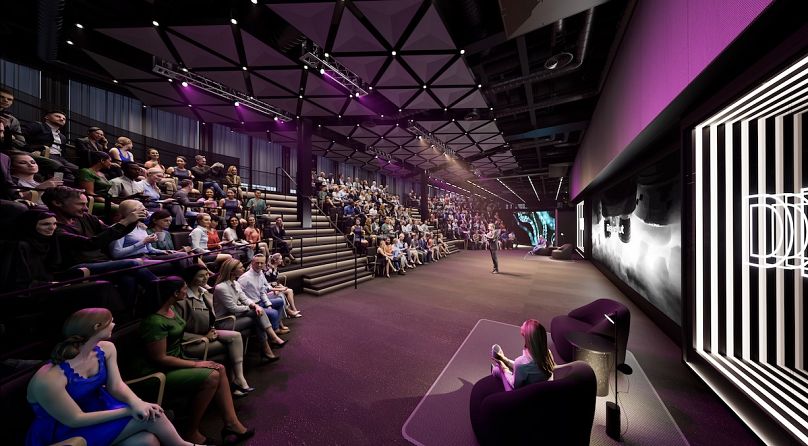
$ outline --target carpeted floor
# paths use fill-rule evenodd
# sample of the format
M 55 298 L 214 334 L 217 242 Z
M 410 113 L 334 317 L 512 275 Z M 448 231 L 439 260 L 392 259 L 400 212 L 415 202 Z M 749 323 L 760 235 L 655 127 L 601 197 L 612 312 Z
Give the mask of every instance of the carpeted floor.
M 248 381 L 259 389 L 236 405 L 243 422 L 259 430 L 251 445 L 318 445 L 322 444 L 373 445 L 409 444 L 401 435 L 401 427 L 478 320 L 489 319 L 519 325 L 525 318 L 535 318 L 548 325 L 551 318 L 603 296 L 626 302 L 633 314 L 629 347 L 690 444 L 758 444 L 754 436 L 681 362 L 681 350 L 587 261 L 560 262 L 545 258 L 525 260 L 526 250 L 500 251 L 500 275 L 491 275 L 490 257 L 486 251 L 463 251 L 435 264 L 422 266 L 404 276 L 375 279 L 360 286 L 359 290 L 347 289 L 321 297 L 298 296 L 298 304 L 306 316 L 290 322 L 289 346 L 277 352 L 283 357 L 276 365 L 258 366 L 254 352 L 248 360 Z M 214 434 L 218 424 L 212 416 L 205 433 Z

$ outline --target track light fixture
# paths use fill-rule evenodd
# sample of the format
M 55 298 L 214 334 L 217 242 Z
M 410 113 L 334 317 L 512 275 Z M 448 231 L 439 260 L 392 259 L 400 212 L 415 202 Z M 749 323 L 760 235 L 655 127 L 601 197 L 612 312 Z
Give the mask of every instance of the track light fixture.
M 165 77 L 170 81 L 177 80 L 232 103 L 236 106 L 242 106 L 248 108 L 272 118 L 285 122 L 291 121 L 293 115 L 281 109 L 254 98 L 245 93 L 230 88 L 222 84 L 195 73 L 183 71 L 180 67 L 170 62 L 162 60 L 157 60 L 152 71 L 155 73 Z
M 419 140 L 425 140 L 430 144 L 432 148 L 438 148 L 442 153 L 454 158 L 456 156 L 456 152 L 448 146 L 445 142 L 434 136 L 423 127 L 413 120 L 409 120 L 407 130 L 413 134 L 416 135 Z
M 319 70 L 320 74 L 331 79 L 347 90 L 351 94 L 358 98 L 367 95 L 372 88 L 362 78 L 334 59 L 320 47 L 316 44 L 305 39 L 302 44 L 302 55 L 300 59 L 304 64 Z

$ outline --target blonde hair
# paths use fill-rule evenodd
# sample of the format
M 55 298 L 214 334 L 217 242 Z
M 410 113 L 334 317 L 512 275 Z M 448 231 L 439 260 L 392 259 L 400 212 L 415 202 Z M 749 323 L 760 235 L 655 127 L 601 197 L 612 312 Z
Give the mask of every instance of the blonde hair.
M 231 258 L 225 261 L 224 261 L 220 268 L 218 276 L 216 280 L 216 284 L 226 281 L 231 280 L 232 272 L 242 263 L 237 259 Z
M 126 145 L 133 145 L 133 141 L 130 138 L 123 136 L 117 138 L 115 146 L 116 147 L 120 148 Z
M 60 363 L 67 360 L 75 358 L 78 354 L 82 345 L 84 344 L 99 331 L 107 327 L 112 320 L 112 314 L 107 308 L 85 308 L 74 313 L 66 320 L 63 326 L 62 333 L 65 339 L 56 345 L 52 351 L 51 356 L 53 363 Z

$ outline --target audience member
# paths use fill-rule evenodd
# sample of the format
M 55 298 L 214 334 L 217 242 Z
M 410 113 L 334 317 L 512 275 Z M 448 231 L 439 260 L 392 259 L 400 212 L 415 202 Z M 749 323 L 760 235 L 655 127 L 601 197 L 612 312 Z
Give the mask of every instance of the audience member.
M 51 172 L 63 172 L 66 182 L 74 183 L 75 175 L 79 167 L 63 158 L 63 150 L 68 138 L 60 131 L 66 123 L 66 115 L 60 111 L 49 111 L 44 117 L 43 122 L 34 122 L 26 123 L 23 127 L 27 151 L 31 152 L 42 169 Z
M 552 379 L 553 371 L 556 366 L 551 352 L 548 347 L 546 330 L 536 319 L 528 319 L 520 326 L 520 333 L 524 340 L 522 355 L 513 360 L 508 359 L 503 353 L 499 345 L 495 344 L 492 348 L 492 359 L 494 363 L 491 374 L 500 378 L 506 391 L 514 390 L 527 385 Z
M 226 197 L 219 201 L 219 207 L 221 207 L 225 213 L 223 217 L 224 217 L 226 221 L 233 217 L 237 214 L 241 214 L 242 210 L 241 201 L 237 198 L 238 192 L 236 189 L 231 188 L 226 191 Z
M 193 180 L 194 176 L 190 170 L 186 168 L 187 163 L 186 158 L 182 156 L 177 156 L 174 167 L 169 167 L 166 171 L 167 174 L 173 176 L 177 181 L 179 187 L 179 182 L 186 179 Z
M 142 195 L 144 192 L 144 186 L 138 179 L 140 178 L 142 169 L 138 164 L 128 161 L 124 161 L 121 166 L 123 172 L 123 176 L 110 180 L 109 196 L 117 198 L 127 198 Z
M 210 254 L 202 257 L 206 262 L 213 261 L 220 264 L 225 261 L 232 258 L 231 254 L 222 253 L 210 253 L 208 237 L 209 237 L 209 228 L 211 225 L 211 220 L 210 215 L 203 213 L 197 214 L 197 226 L 190 232 L 189 236 L 193 252 L 205 254 Z
M 186 326 L 186 323 L 175 308 L 176 304 L 187 298 L 187 287 L 182 279 L 175 276 L 164 278 L 160 285 L 160 293 L 163 303 L 157 311 L 144 318 L 140 325 L 141 338 L 145 345 L 145 360 L 140 371 L 143 375 L 159 371 L 165 374 L 166 399 L 186 399 L 191 396 L 189 405 L 190 413 L 185 438 L 196 443 L 211 442 L 200 431 L 200 425 L 204 414 L 212 401 L 217 405 L 225 426 L 222 430 L 222 441 L 226 444 L 233 444 L 253 436 L 255 431 L 247 428 L 241 423 L 235 412 L 228 378 L 223 365 L 212 361 L 197 361 L 184 359 L 181 346 Z
M 220 185 L 212 179 L 210 173 L 211 167 L 207 166 L 207 161 L 205 155 L 196 155 L 195 157 L 196 165 L 190 169 L 197 181 L 203 181 L 203 188 L 211 188 L 214 190 L 216 197 L 224 197 L 225 194 Z
M 56 217 L 53 213 L 37 208 L 33 208 L 24 212 L 16 218 L 15 225 L 18 229 L 17 234 L 19 255 L 0 263 L 4 269 L 0 275 L 6 278 L 5 284 L 13 289 L 32 287 L 53 281 L 55 273 L 59 268 L 61 261 L 59 246 L 55 237 L 53 236 L 57 226 Z M 12 256 L 10 248 L 6 254 Z
M 56 235 L 62 255 L 62 264 L 60 269 L 77 268 L 86 268 L 94 275 L 143 265 L 141 261 L 135 259 L 111 261 L 104 252 L 110 243 L 128 234 L 137 222 L 146 217 L 146 210 L 132 212 L 112 226 L 107 226 L 96 217 L 87 213 L 87 199 L 82 191 L 64 186 L 60 186 L 46 190 L 41 199 L 57 217 Z M 154 281 L 158 278 L 146 268 L 138 268 L 115 276 L 121 283 L 120 291 L 128 301 L 133 304 L 135 300 L 136 290 L 135 283 L 139 283 L 147 292 L 153 292 Z
M 90 165 L 90 161 L 89 154 L 92 152 L 102 152 L 106 153 L 108 150 L 108 142 L 102 129 L 98 127 L 89 127 L 87 131 L 87 136 L 82 138 L 77 138 L 75 141 L 76 150 L 80 167 L 86 167 Z
M 109 198 L 109 191 L 112 186 L 103 172 L 110 168 L 112 164 L 110 156 L 104 152 L 88 152 L 89 166 L 79 170 L 77 177 L 77 186 L 85 191 L 89 194 L 94 197 L 93 212 L 97 213 L 104 212 L 106 200 Z M 111 205 L 114 208 L 118 205 Z
M 16 185 L 26 188 L 36 189 L 38 191 L 43 191 L 50 188 L 62 185 L 63 181 L 56 178 L 51 178 L 40 182 L 35 178 L 39 172 L 39 168 L 37 162 L 28 153 L 14 150 L 8 153 L 11 159 L 11 174 Z M 23 198 L 38 204 L 42 204 L 38 194 L 33 194 L 29 191 L 23 191 L 21 194 Z
M 8 111 L 13 104 L 14 100 L 14 95 L 13 91 L 7 88 L 0 86 L 0 123 L 3 127 L 3 135 L 0 139 L 3 143 L 3 146 L 9 148 L 23 149 L 26 143 L 19 120 Z
M 286 234 L 283 224 L 282 216 L 275 219 L 275 224 L 270 226 L 270 236 L 273 241 L 273 248 L 279 252 L 280 252 L 283 257 L 287 257 L 292 261 L 296 260 L 294 256 L 291 252 L 289 245 L 285 238 Z
M 207 287 L 210 272 L 202 265 L 193 265 L 183 270 L 182 276 L 187 288 L 186 298 L 177 302 L 175 308 L 180 317 L 186 321 L 186 341 L 194 338 L 202 341 L 185 346 L 184 350 L 186 354 L 195 357 L 201 356 L 205 350 L 212 349 L 217 344 L 221 344 L 225 347 L 229 361 L 232 366 L 233 380 L 233 397 L 242 397 L 256 389 L 249 386 L 244 376 L 243 365 L 244 345 L 241 333 L 232 330 L 216 329 L 215 324 L 216 316 L 213 310 L 213 298 Z
M 263 196 L 262 192 L 259 190 L 255 190 L 254 197 L 249 199 L 246 205 L 247 209 L 251 210 L 253 214 L 259 219 L 263 218 L 267 211 L 268 207 L 267 203 Z
M 241 179 L 238 173 L 238 169 L 236 165 L 232 165 L 227 168 L 227 172 L 224 178 L 224 183 L 225 187 L 235 189 L 238 193 L 239 198 L 241 198 Z
M 269 319 L 272 325 L 273 330 L 278 334 L 285 334 L 289 333 L 290 329 L 284 325 L 282 319 L 285 309 L 285 299 L 273 291 L 264 274 L 264 268 L 266 264 L 266 259 L 261 253 L 253 257 L 249 269 L 238 278 L 238 282 L 245 295 L 253 302 L 261 306 Z
M 145 402 L 135 395 L 122 380 L 117 366 L 117 351 L 114 344 L 107 341 L 115 325 L 110 312 L 102 308 L 86 308 L 73 313 L 66 321 L 63 328 L 64 339 L 53 349 L 51 361 L 38 370 L 29 383 L 27 397 L 35 414 L 35 420 L 29 428 L 26 445 L 47 445 L 61 442 L 74 437 L 82 437 L 89 445 L 154 444 L 191 446 L 178 435 L 159 405 Z M 243 426 L 233 424 L 233 428 L 240 430 Z
M 179 181 L 179 188 L 173 197 L 176 203 L 184 207 L 185 209 L 185 217 L 192 218 L 198 221 L 198 213 L 191 208 L 199 208 L 203 207 L 203 204 L 191 199 L 189 196 L 192 190 L 193 181 L 189 179 L 184 179 Z M 182 230 L 188 230 L 191 228 L 187 224 L 182 226 Z
M 291 317 L 297 318 L 302 317 L 301 311 L 296 307 L 293 290 L 285 285 L 285 276 L 280 276 L 279 269 L 283 262 L 282 254 L 276 253 L 268 258 L 265 274 L 266 278 L 270 285 L 272 291 L 276 293 L 280 293 L 284 295 L 286 299 L 287 307 L 286 313 Z M 279 279 L 283 278 L 283 284 Z
M 256 218 L 250 215 L 247 219 L 247 226 L 244 230 L 244 237 L 247 242 L 258 247 L 259 251 L 265 255 L 265 256 L 269 254 L 268 244 L 264 241 L 261 229 L 256 226 Z
M 133 147 L 133 141 L 127 137 L 122 136 L 117 138 L 116 143 L 113 148 L 109 149 L 109 154 L 114 162 L 122 167 L 123 162 L 135 163 L 134 156 L 131 151 Z
M 237 316 L 235 330 L 242 330 L 250 324 L 254 326 L 262 346 L 262 357 L 270 362 L 280 359 L 272 352 L 268 338 L 279 349 L 287 343 L 276 334 L 268 317 L 262 308 L 247 297 L 242 290 L 237 280 L 245 272 L 242 264 L 233 258 L 223 263 L 218 276 L 214 290 L 214 311 L 220 317 L 228 315 Z

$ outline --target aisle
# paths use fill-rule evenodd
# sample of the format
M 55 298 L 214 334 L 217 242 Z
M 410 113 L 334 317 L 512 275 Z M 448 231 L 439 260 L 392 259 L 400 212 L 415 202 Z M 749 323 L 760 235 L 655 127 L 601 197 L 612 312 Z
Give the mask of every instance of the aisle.
M 517 325 L 527 318 L 535 318 L 548 325 L 552 317 L 604 296 L 627 301 L 588 261 L 562 262 L 546 258 L 525 260 L 526 249 L 500 252 L 500 275 L 491 274 L 491 259 L 487 251 L 462 251 L 434 264 L 422 266 L 404 276 L 378 278 L 360 285 L 359 291 L 350 288 L 321 297 L 299 296 L 297 303 L 306 316 L 290 322 L 289 346 L 276 352 L 283 357 L 278 363 L 262 367 L 254 364 L 254 356 L 248 360 L 248 381 L 259 390 L 236 403 L 243 421 L 259 430 L 251 445 L 306 444 L 386 445 L 405 444 L 400 428 L 474 325 L 481 317 Z M 685 370 L 671 342 L 632 305 L 632 332 L 629 345 L 685 434 L 696 445 L 702 439 L 726 435 L 725 443 L 742 444 L 746 435 L 734 417 Z M 710 419 L 702 414 L 714 412 Z M 699 426 L 691 426 L 696 418 Z

